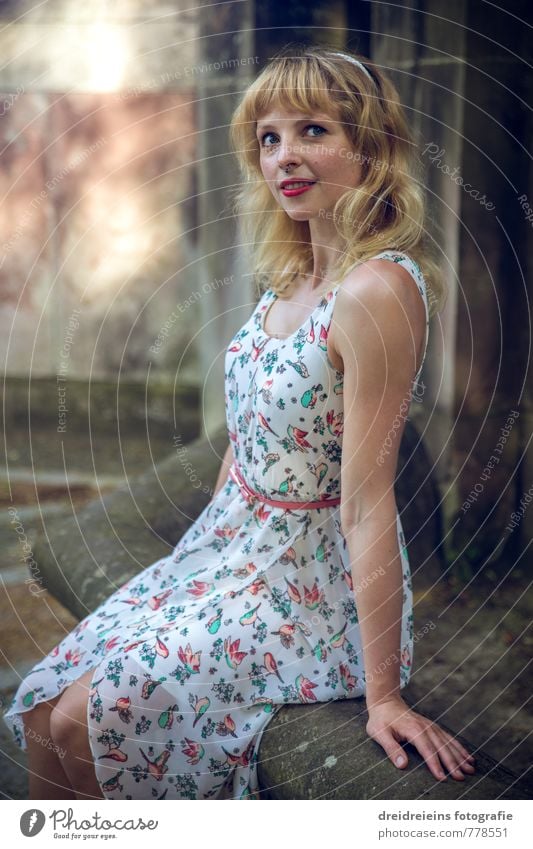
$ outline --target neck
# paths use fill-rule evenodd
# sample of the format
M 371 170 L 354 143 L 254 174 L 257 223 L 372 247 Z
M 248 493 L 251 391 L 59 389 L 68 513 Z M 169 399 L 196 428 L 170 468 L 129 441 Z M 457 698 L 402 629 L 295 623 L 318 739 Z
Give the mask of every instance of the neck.
M 342 249 L 339 237 L 332 219 L 315 217 L 309 220 L 310 236 L 313 254 L 313 269 L 306 279 L 310 289 L 317 290 L 325 288 L 329 284 L 333 267 L 338 260 Z

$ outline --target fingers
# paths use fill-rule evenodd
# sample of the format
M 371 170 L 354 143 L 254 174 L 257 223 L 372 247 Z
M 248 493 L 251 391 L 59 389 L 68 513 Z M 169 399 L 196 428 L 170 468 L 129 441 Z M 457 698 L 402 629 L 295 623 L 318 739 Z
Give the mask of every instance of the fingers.
M 414 745 L 424 759 L 430 771 L 438 781 L 446 780 L 445 768 L 453 779 L 463 781 L 465 777 L 464 773 L 474 774 L 475 768 L 467 759 L 472 758 L 462 745 L 436 725 L 432 724 L 423 728 L 416 729 L 412 727 L 406 731 L 406 739 Z
M 430 738 L 426 735 L 420 735 L 412 741 L 425 761 L 430 771 L 437 780 L 445 780 L 446 776 L 441 764 L 437 748 Z
M 456 780 L 463 781 L 466 774 L 473 774 L 475 769 L 473 756 L 455 739 L 436 724 L 431 722 L 426 718 L 417 716 L 415 720 L 399 721 L 385 725 L 367 723 L 367 732 L 380 744 L 395 767 L 401 770 L 408 765 L 408 759 L 400 741 L 408 741 L 415 746 L 432 774 L 439 781 L 446 780 L 446 772 Z
M 475 770 L 472 757 L 462 745 L 452 737 L 442 730 L 431 727 L 427 732 L 431 739 L 442 762 L 452 777 L 456 780 L 464 780 L 464 773 L 473 774 Z
M 402 747 L 395 739 L 391 733 L 384 732 L 378 741 L 394 765 L 398 768 L 405 768 L 408 763 L 407 757 Z

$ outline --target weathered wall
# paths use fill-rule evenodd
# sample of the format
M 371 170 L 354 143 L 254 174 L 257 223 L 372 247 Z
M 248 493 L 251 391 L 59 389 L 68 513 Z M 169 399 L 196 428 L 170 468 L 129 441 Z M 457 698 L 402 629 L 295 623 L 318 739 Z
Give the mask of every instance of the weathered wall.
M 8 374 L 53 375 L 62 364 L 72 377 L 106 377 L 123 370 L 130 377 L 143 376 L 150 361 L 155 369 L 176 369 L 175 359 L 192 337 L 192 322 L 175 307 L 193 291 L 198 277 L 196 236 L 197 96 L 201 58 L 198 54 L 198 10 L 181 12 L 191 5 L 183 2 L 143 4 L 135 2 L 81 4 L 67 1 L 42 4 L 33 11 L 31 3 L 2 4 L 0 92 L 3 105 L 0 127 L 3 165 L 0 177 L 2 242 L 0 246 L 0 343 Z M 184 375 L 195 367 L 195 348 L 186 351 Z

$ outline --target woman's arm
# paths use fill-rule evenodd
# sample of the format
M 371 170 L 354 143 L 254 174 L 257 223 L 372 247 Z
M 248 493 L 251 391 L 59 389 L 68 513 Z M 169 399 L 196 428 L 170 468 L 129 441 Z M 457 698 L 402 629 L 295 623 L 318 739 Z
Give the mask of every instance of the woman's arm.
M 366 702 L 369 711 L 375 706 L 394 697 L 400 697 L 400 648 L 403 586 L 402 566 L 398 546 L 396 527 L 396 508 L 392 497 L 381 500 L 374 510 L 368 507 L 367 516 L 354 526 L 343 523 L 343 532 L 347 542 L 351 565 L 354 596 L 358 612 L 360 632 L 363 646 L 366 683 Z
M 358 610 L 367 682 L 366 695 L 368 708 L 400 694 L 400 646 L 403 584 L 402 566 L 397 538 L 394 484 L 400 443 L 405 427 L 405 411 L 408 407 L 410 385 L 416 370 L 416 352 L 425 329 L 425 312 L 423 303 L 409 272 L 386 260 L 375 260 L 366 264 L 348 277 L 342 290 L 338 292 L 337 312 L 339 316 L 334 334 L 344 365 L 344 424 L 341 478 L 341 521 L 350 556 L 355 599 Z
M 231 443 L 229 443 L 222 461 L 222 463 L 214 490 L 213 497 L 215 496 L 224 484 L 228 476 L 229 470 L 234 458 L 233 455 L 233 451 Z
M 399 446 L 404 431 L 412 381 L 419 363 L 425 330 L 425 309 L 413 279 L 406 270 L 386 260 L 371 260 L 349 274 L 337 295 L 335 328 L 335 347 L 344 364 L 344 425 L 341 476 L 341 523 L 350 556 L 353 586 L 363 648 L 368 714 L 367 732 L 382 746 L 396 766 L 407 766 L 407 758 L 400 744 L 402 738 L 414 743 L 436 778 L 444 778 L 439 757 L 455 778 L 464 779 L 461 769 L 472 771 L 473 767 L 462 763 L 468 752 L 446 732 L 426 718 L 410 709 L 400 696 L 400 646 L 403 586 L 402 566 L 396 528 L 396 504 L 394 488 Z

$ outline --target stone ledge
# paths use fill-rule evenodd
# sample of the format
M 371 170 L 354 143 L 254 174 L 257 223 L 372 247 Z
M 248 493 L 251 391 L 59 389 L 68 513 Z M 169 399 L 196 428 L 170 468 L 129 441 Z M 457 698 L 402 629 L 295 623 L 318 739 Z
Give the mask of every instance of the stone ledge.
M 100 499 L 91 502 L 73 515 L 55 517 L 46 522 L 45 533 L 38 533 L 34 545 L 34 558 L 37 564 L 36 578 L 41 578 L 44 585 L 70 612 L 82 619 L 134 575 L 171 553 L 176 544 L 210 500 L 228 440 L 225 427 L 209 441 L 200 439 L 186 445 L 163 461 Z M 193 484 L 187 470 L 193 469 L 195 477 Z
M 533 783 L 514 774 L 481 750 L 475 750 L 476 772 L 460 782 L 448 776 L 445 781 L 436 781 L 414 746 L 408 744 L 404 747 L 410 763 L 400 771 L 391 763 L 381 746 L 368 736 L 365 728 L 368 717 L 365 700 L 360 698 L 307 705 L 287 705 L 274 716 L 262 735 L 258 766 L 258 778 L 261 789 L 260 798 L 285 800 L 342 799 L 362 800 L 379 799 L 433 800 L 440 799 L 531 799 Z M 470 742 L 439 720 L 439 725 L 461 742 L 470 752 L 473 748 Z M 409 706 L 414 707 L 415 700 L 407 687 L 401 692 Z
M 165 434 L 169 433 L 169 423 L 173 421 L 175 411 L 179 409 L 180 438 L 186 443 L 197 436 L 200 426 L 198 413 L 200 394 L 199 386 L 191 384 L 175 386 L 170 380 L 155 376 L 147 383 L 140 379 L 86 379 L 68 376 L 61 385 L 64 390 L 68 405 L 64 431 L 55 431 L 65 433 L 72 428 L 76 431 L 90 428 L 91 432 L 109 434 L 110 428 L 116 428 L 123 432 L 151 429 L 151 433 L 164 430 Z M 6 378 L 5 395 L 5 427 L 13 429 L 19 427 L 27 428 L 31 422 L 32 429 L 58 426 L 58 377 L 32 376 L 30 380 L 27 376 L 10 376 Z

